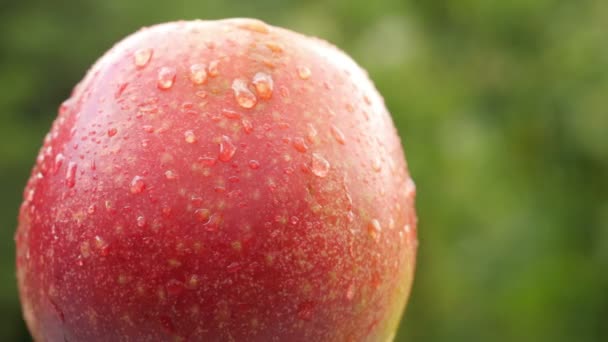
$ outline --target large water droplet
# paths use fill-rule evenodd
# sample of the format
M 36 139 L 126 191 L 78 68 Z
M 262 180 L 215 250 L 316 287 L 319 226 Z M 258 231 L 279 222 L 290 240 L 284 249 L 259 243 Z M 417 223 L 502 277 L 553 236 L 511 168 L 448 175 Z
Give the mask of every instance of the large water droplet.
M 139 226 L 140 228 L 145 226 L 146 224 L 146 220 L 144 216 L 138 216 L 136 220 L 138 228 Z
M 147 65 L 151 59 L 153 53 L 153 49 L 149 48 L 143 48 L 135 51 L 133 55 L 133 59 L 135 66 L 141 68 Z
M 162 90 L 166 90 L 172 87 L 174 83 L 176 75 L 176 71 L 174 68 L 170 67 L 163 67 L 159 69 L 159 70 L 157 78 L 157 87 Z
M 70 162 L 67 169 L 66 176 L 66 184 L 69 188 L 73 188 L 75 185 L 76 180 L 77 164 L 74 162 Z
M 232 89 L 234 93 L 235 100 L 237 101 L 238 105 L 244 108 L 248 109 L 254 107 L 257 101 L 256 97 L 249 89 L 245 80 L 236 78 L 232 84 Z
M 343 133 L 337 126 L 333 125 L 330 126 L 330 131 L 335 140 L 339 143 L 344 145 L 345 143 L 345 137 Z
M 311 71 L 308 67 L 304 66 L 299 66 L 297 69 L 298 75 L 301 79 L 305 80 L 309 79 L 311 75 Z
M 188 131 L 184 132 L 184 138 L 187 143 L 191 144 L 195 143 L 197 139 L 193 131 L 191 130 L 186 130 Z
M 263 72 L 259 72 L 254 75 L 252 82 L 255 87 L 257 93 L 259 97 L 263 99 L 267 99 L 271 98 L 273 90 L 274 85 L 272 77 L 268 74 Z
M 322 178 L 327 176 L 330 168 L 330 163 L 324 158 L 319 154 L 315 153 L 312 154 L 311 169 L 312 173 L 317 176 Z
M 132 194 L 136 194 L 140 193 L 144 191 L 146 187 L 146 185 L 142 177 L 140 176 L 135 176 L 132 180 L 130 184 L 130 191 Z
M 232 142 L 232 141 L 229 137 L 224 135 L 223 137 L 222 135 L 222 140 L 220 143 L 220 149 L 218 157 L 218 159 L 224 162 L 227 162 L 231 160 L 235 153 L 237 148 L 236 147 Z
M 193 83 L 198 85 L 203 84 L 206 82 L 207 78 L 207 74 L 205 65 L 201 64 L 194 64 L 190 66 L 190 79 Z

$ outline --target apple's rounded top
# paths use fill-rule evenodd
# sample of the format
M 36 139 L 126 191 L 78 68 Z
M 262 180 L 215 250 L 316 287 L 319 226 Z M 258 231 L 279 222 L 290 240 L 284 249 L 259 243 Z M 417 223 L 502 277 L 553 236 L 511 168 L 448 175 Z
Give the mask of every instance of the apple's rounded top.
M 411 284 L 416 247 L 415 186 L 409 176 L 400 141 L 384 102 L 363 70 L 345 54 L 324 41 L 250 19 L 166 23 L 142 29 L 118 43 L 96 62 L 62 107 L 44 143 L 26 189 L 16 236 L 18 276 L 25 318 L 36 340 L 184 340 L 387 341 L 394 333 Z

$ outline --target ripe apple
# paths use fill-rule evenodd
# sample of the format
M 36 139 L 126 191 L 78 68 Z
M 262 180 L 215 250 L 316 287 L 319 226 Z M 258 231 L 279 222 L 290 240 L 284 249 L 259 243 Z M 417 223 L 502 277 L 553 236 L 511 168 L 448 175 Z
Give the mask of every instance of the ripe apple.
M 246 18 L 216 21 L 176 22 L 145 28 L 121 41 L 98 60 L 62 107 L 46 139 L 24 193 L 16 236 L 18 281 L 25 320 L 36 341 L 385 341 L 393 338 L 410 290 L 416 256 L 415 188 L 407 168 L 399 138 L 382 99 L 363 70 L 344 53 L 325 42 Z

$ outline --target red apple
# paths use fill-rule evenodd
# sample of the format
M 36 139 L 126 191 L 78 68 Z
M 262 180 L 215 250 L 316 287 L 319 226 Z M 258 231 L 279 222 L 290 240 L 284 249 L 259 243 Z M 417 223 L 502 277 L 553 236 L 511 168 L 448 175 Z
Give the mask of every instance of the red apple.
M 143 29 L 116 45 L 96 63 L 59 110 L 59 115 L 44 142 L 25 192 L 16 235 L 18 280 L 25 319 L 36 341 L 387 341 L 394 335 L 412 283 L 416 249 L 415 187 L 409 175 L 398 135 L 382 99 L 362 69 L 341 51 L 323 41 L 247 19 L 169 23 Z

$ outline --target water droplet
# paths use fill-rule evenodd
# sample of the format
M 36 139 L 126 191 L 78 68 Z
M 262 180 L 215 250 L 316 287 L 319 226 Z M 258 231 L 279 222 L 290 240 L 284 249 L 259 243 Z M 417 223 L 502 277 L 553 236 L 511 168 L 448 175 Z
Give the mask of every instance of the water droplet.
M 337 142 L 343 145 L 345 144 L 345 137 L 343 133 L 337 126 L 333 125 L 331 125 L 330 130 L 331 133 Z
M 304 140 L 305 139 L 299 138 L 301 137 L 297 137 L 293 139 L 292 144 L 295 149 L 299 152 L 304 153 L 307 151 L 308 151 L 308 147 Z
M 199 276 L 195 275 L 191 275 L 187 280 L 185 284 L 186 288 L 192 290 L 197 289 L 200 283 L 200 279 Z
M 107 256 L 109 252 L 109 245 L 104 239 L 99 236 L 95 236 L 94 240 L 96 248 L 98 249 L 101 256 Z
M 197 209 L 194 213 L 194 214 L 196 218 L 199 222 L 202 222 L 206 223 L 210 221 L 209 220 L 211 215 L 211 213 L 209 209 L 203 209 Z
M 241 118 L 241 114 L 235 111 L 225 109 L 225 110 L 222 111 L 223 116 L 224 116 L 229 119 L 239 119 Z
M 372 169 L 376 172 L 380 172 L 382 168 L 381 160 L 377 157 L 372 160 Z
M 219 75 L 219 60 L 214 60 L 210 62 L 208 68 L 208 75 L 211 77 L 215 77 Z
M 203 84 L 206 82 L 207 78 L 207 74 L 205 65 L 201 64 L 194 64 L 190 66 L 190 79 L 193 83 L 198 85 Z
M 238 27 L 254 32 L 265 34 L 269 33 L 269 29 L 267 25 L 263 22 L 259 20 L 255 20 L 251 19 L 238 25 Z
M 245 80 L 241 79 L 235 79 L 232 84 L 232 89 L 234 93 L 235 100 L 237 101 L 238 105 L 244 108 L 248 109 L 254 107 L 257 101 L 257 99 L 253 93 L 249 89 Z
M 260 98 L 265 99 L 270 99 L 272 95 L 274 85 L 272 77 L 268 74 L 263 72 L 259 72 L 254 75 L 252 82 L 255 87 L 257 93 Z
M 291 216 L 290 221 L 291 224 L 293 225 L 297 225 L 299 221 L 299 218 L 296 216 Z
M 126 89 L 129 83 L 127 82 L 123 82 L 125 83 L 120 83 L 118 86 L 118 88 L 114 96 L 116 98 L 114 99 L 119 99 L 122 95 Z
M 197 161 L 198 161 L 199 164 L 205 167 L 210 167 L 216 164 L 217 159 L 216 158 L 208 157 L 199 157 Z
M 196 142 L 197 140 L 197 139 L 193 131 L 191 130 L 186 130 L 188 131 L 184 132 L 184 138 L 187 143 L 192 144 Z
M 74 162 L 70 162 L 67 169 L 66 176 L 66 184 L 69 188 L 73 188 L 75 186 L 76 178 L 77 164 Z
M 284 50 L 283 46 L 279 43 L 272 41 L 265 43 L 266 47 L 275 53 L 282 53 Z
M 317 135 L 317 131 L 315 127 L 312 124 L 308 123 L 307 126 L 307 135 L 306 137 L 309 142 L 314 142 Z
M 369 222 L 368 227 L 368 232 L 371 237 L 375 240 L 378 241 L 381 230 L 381 226 L 379 221 L 377 219 L 373 219 Z
M 345 294 L 346 299 L 350 301 L 351 300 L 354 298 L 355 294 L 355 285 L 354 283 L 350 283 Z
M 162 90 L 166 90 L 172 87 L 174 83 L 176 75 L 176 71 L 174 68 L 170 67 L 163 67 L 159 69 L 159 70 L 157 78 L 157 87 Z
M 88 207 L 87 212 L 88 214 L 92 214 L 95 213 L 96 209 L 96 205 L 94 204 L 92 204 Z
M 301 79 L 305 80 L 309 79 L 311 75 L 311 71 L 308 67 L 304 66 L 299 66 L 297 69 L 298 75 Z
M 311 169 L 312 173 L 318 177 L 322 178 L 327 176 L 329 172 L 330 167 L 330 163 L 324 158 L 319 154 L 315 153 L 312 154 Z
M 166 179 L 171 180 L 173 180 L 177 178 L 177 174 L 173 171 L 172 170 L 168 170 L 164 172 Z
M 227 162 L 231 160 L 235 153 L 237 148 L 236 147 L 228 136 L 223 135 L 222 137 L 222 141 L 220 143 L 220 149 L 218 159 L 224 162 Z
M 196 207 L 200 207 L 202 205 L 203 201 L 202 197 L 195 195 L 194 194 L 191 198 L 191 201 L 192 205 Z
M 145 226 L 146 224 L 146 220 L 144 216 L 138 216 L 136 220 L 138 228 L 139 226 L 140 228 Z
M 256 170 L 254 169 L 259 169 L 260 165 L 260 163 L 256 160 L 250 160 L 248 163 L 248 164 L 250 168 Z
M 140 176 L 135 176 L 132 180 L 130 184 L 130 191 L 132 194 L 136 194 L 140 193 L 144 191 L 146 187 L 146 185 L 142 177 Z
M 58 171 L 61 167 L 65 159 L 64 155 L 62 153 L 58 153 L 55 158 L 55 164 L 54 162 L 53 172 L 55 173 L 59 172 Z
M 226 267 L 228 273 L 236 273 L 242 269 L 242 265 L 236 262 L 233 262 Z
M 133 55 L 133 59 L 135 66 L 141 68 L 147 65 L 151 59 L 153 53 L 153 49 L 149 48 L 143 48 L 135 51 Z
M 253 130 L 253 126 L 252 122 L 247 119 L 243 119 L 242 122 L 243 128 L 246 134 L 250 134 Z
M 117 129 L 115 128 L 111 128 L 107 131 L 107 135 L 110 137 L 112 137 L 116 135 L 117 133 Z

